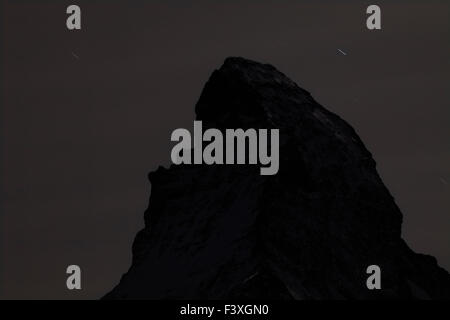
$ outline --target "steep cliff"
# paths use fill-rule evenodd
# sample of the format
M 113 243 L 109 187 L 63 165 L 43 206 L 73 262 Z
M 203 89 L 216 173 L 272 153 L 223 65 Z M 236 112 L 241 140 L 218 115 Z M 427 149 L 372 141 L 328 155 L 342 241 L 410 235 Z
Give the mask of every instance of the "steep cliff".
M 145 214 L 145 228 L 138 233 L 134 241 L 132 266 L 119 283 L 105 298 L 112 299 L 148 298 L 204 298 L 208 299 L 237 298 L 311 299 L 434 298 L 450 298 L 450 275 L 439 267 L 433 257 L 414 253 L 401 238 L 402 214 L 376 171 L 376 163 L 352 127 L 339 117 L 321 106 L 305 91 L 273 67 L 240 58 L 228 58 L 220 69 L 213 72 L 195 108 L 197 120 L 202 120 L 204 128 L 278 128 L 280 132 L 280 171 L 274 176 L 261 176 L 257 165 L 173 165 L 168 169 L 161 168 L 149 174 L 152 189 L 148 208 Z M 380 266 L 382 290 L 368 290 L 366 286 L 366 268 L 373 264 Z

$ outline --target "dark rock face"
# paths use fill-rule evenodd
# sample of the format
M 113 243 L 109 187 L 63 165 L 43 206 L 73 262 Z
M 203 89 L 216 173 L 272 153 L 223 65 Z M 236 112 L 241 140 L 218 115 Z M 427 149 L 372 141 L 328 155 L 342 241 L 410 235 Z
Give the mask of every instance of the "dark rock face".
M 173 165 L 168 169 L 160 168 L 149 175 L 152 187 L 149 207 L 145 213 L 145 228 L 138 233 L 134 241 L 132 266 L 119 283 L 105 298 L 193 299 L 250 298 L 299 299 L 450 298 L 450 275 L 439 267 L 433 257 L 414 253 L 401 238 L 402 215 L 377 173 L 375 162 L 352 127 L 339 117 L 319 105 L 309 94 L 273 67 L 240 58 L 228 58 L 220 69 L 213 72 L 196 106 L 197 119 L 203 121 L 204 128 L 280 128 L 280 169 L 275 176 L 260 176 L 258 165 Z M 368 290 L 366 268 L 373 263 L 381 267 L 381 290 Z

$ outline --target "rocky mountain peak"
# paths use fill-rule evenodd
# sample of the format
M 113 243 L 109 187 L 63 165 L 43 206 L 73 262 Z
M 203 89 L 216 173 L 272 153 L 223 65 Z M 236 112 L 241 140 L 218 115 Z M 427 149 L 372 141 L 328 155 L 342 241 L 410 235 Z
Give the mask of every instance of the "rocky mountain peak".
M 118 285 L 105 298 L 121 299 L 132 298 L 220 299 L 225 298 L 324 299 L 419 298 L 450 298 L 450 276 L 432 257 L 414 253 L 401 238 L 402 215 L 393 198 L 379 177 L 374 160 L 352 127 L 338 116 L 322 107 L 309 94 L 272 66 L 240 58 L 227 58 L 221 68 L 212 73 L 195 107 L 197 119 L 209 128 L 278 128 L 280 133 L 280 171 L 274 176 L 259 176 L 257 167 L 250 165 L 173 165 L 168 169 L 160 169 L 149 175 L 152 188 L 149 205 L 145 213 L 145 228 L 138 233 L 133 244 L 133 263 Z M 371 265 L 379 266 L 382 273 L 382 290 L 368 290 L 366 268 Z

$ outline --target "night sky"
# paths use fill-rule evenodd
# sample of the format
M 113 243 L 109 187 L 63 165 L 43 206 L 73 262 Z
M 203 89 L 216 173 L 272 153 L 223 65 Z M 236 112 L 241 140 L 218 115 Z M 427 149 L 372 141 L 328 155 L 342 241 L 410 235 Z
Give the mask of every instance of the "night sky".
M 143 217 L 151 190 L 146 174 L 161 165 L 169 166 L 171 146 L 170 135 L 175 128 L 192 128 L 195 104 L 208 77 L 229 56 L 239 56 L 274 65 L 305 89 L 323 106 L 341 116 L 353 126 L 375 158 L 379 173 L 404 214 L 403 236 L 414 251 L 435 255 L 441 266 L 450 271 L 450 59 L 450 1 L 376 1 L 382 11 L 382 30 L 371 31 L 366 28 L 366 8 L 373 2 L 361 1 L 290 1 L 134 1 L 1 1 L 1 74 L 2 78 L 1 137 L 0 298 L 61 299 L 99 298 L 116 284 L 131 263 L 131 245 L 135 235 L 143 226 Z M 82 291 L 69 291 L 66 287 L 66 266 L 77 263 L 82 269 Z M 82 11 L 82 30 L 70 32 L 66 27 L 66 6 L 78 4 Z

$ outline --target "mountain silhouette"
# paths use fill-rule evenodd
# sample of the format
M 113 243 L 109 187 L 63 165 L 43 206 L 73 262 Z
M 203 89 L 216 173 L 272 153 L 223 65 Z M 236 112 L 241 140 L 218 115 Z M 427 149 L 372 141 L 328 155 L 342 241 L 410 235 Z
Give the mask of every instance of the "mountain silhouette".
M 202 121 L 204 128 L 278 128 L 280 133 L 279 172 L 272 176 L 261 176 L 257 165 L 173 165 L 168 169 L 160 167 L 149 175 L 152 189 L 148 208 L 145 213 L 145 228 L 137 234 L 133 244 L 133 258 L 131 267 L 105 299 L 261 299 L 450 299 L 450 275 L 438 265 L 434 257 L 413 252 L 401 237 L 402 214 L 376 171 L 376 163 L 353 128 L 341 118 L 318 104 L 310 94 L 272 66 L 234 57 L 226 59 L 222 67 L 212 73 L 195 107 L 196 119 Z M 366 271 L 369 265 L 378 265 L 381 271 L 381 289 L 369 290 L 366 284 L 369 275 Z

